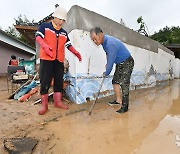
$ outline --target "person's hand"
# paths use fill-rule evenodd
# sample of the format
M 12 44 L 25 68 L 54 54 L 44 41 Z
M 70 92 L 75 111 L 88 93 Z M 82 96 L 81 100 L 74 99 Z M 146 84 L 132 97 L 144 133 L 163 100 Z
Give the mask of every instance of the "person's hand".
M 76 55 L 80 62 L 82 61 L 82 58 L 80 53 L 79 52 L 75 52 L 77 53 L 73 53 Z
M 36 37 L 36 42 L 39 43 L 40 46 L 42 47 L 46 54 L 52 58 L 53 54 L 52 56 L 52 48 L 44 42 L 44 39 L 39 36 Z
M 101 76 L 105 77 L 105 73 L 107 72 L 103 72 L 103 75 Z
M 81 63 L 82 59 L 81 54 L 72 46 L 69 47 L 69 51 L 71 51 L 79 60 Z
M 52 58 L 53 57 L 52 52 L 52 48 L 48 46 L 50 45 L 47 45 L 45 42 L 42 47 L 44 50 L 46 54 L 47 55 L 51 57 Z

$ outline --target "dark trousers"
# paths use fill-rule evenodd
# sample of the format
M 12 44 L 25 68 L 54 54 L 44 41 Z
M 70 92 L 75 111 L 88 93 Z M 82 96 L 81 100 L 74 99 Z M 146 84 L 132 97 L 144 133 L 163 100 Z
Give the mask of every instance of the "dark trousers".
M 116 69 L 113 77 L 112 84 L 119 84 L 121 88 L 122 92 L 122 103 L 124 104 L 128 104 L 129 102 L 129 91 L 130 81 L 131 75 L 134 65 L 134 61 L 132 57 L 130 56 L 128 59 L 123 62 L 119 64 L 116 64 Z
M 49 90 L 51 83 L 53 77 L 54 79 L 54 83 L 53 88 L 54 92 L 62 92 L 63 90 L 63 80 L 64 68 L 64 64 L 60 62 L 57 60 L 52 61 L 44 60 L 41 59 L 40 62 L 40 81 L 41 85 L 40 90 L 41 95 L 46 94 L 48 94 L 48 90 Z

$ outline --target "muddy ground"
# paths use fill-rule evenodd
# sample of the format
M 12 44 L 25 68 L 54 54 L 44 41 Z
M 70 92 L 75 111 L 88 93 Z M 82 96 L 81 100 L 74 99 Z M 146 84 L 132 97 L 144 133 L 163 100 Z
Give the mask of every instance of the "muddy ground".
M 107 105 L 107 102 L 114 99 L 114 96 L 112 96 L 98 100 L 97 104 L 94 109 L 90 117 L 88 114 L 92 101 L 82 105 L 78 105 L 64 101 L 65 103 L 69 104 L 70 109 L 65 111 L 65 110 L 54 108 L 52 103 L 50 101 L 48 112 L 42 116 L 38 115 L 37 113 L 41 105 L 34 105 L 32 100 L 22 103 L 12 100 L 8 100 L 7 84 L 5 78 L 0 78 L 0 143 L 0 154 L 6 154 L 3 145 L 3 141 L 5 138 L 22 137 L 30 137 L 40 140 L 32 153 L 36 154 L 115 154 L 123 153 L 124 154 L 143 154 L 160 153 L 167 154 L 171 153 L 176 154 L 180 154 L 180 80 L 176 80 L 169 82 L 165 82 L 153 88 L 131 91 L 130 96 L 130 108 L 128 112 L 124 114 L 116 114 L 115 111 L 120 107 L 111 107 Z

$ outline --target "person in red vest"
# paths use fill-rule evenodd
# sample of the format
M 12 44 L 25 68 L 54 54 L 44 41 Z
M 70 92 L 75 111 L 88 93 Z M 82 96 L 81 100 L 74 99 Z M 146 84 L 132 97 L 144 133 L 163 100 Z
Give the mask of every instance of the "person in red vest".
M 82 60 L 81 55 L 71 44 L 70 40 L 67 33 L 62 27 L 62 26 L 65 22 L 67 19 L 67 12 L 63 7 L 57 6 L 55 9 L 54 13 L 51 15 L 55 18 L 51 21 L 42 23 L 36 33 L 36 42 L 39 43 L 40 47 L 40 81 L 41 85 L 40 90 L 41 97 L 42 107 L 39 112 L 40 116 L 41 115 L 45 114 L 48 109 L 48 90 L 49 90 L 52 78 L 54 79 L 54 83 L 53 88 L 54 92 L 53 96 L 54 102 L 54 106 L 60 108 L 64 109 L 68 109 L 68 106 L 64 105 L 62 101 L 63 83 L 64 66 L 65 52 L 65 47 L 76 56 L 79 60 L 80 61 Z
M 10 61 L 9 60 L 9 65 L 12 65 L 17 66 L 18 64 L 18 60 L 16 60 L 16 56 L 14 55 L 12 55 Z

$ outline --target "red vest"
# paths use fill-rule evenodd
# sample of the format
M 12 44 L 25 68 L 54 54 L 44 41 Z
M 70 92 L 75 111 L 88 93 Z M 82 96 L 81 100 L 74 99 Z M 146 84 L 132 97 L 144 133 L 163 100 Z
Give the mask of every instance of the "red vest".
M 18 66 L 16 65 L 18 65 L 18 61 L 14 59 L 11 59 L 10 65 Z
M 65 44 L 67 40 L 67 36 L 63 35 L 64 34 L 59 34 L 58 37 L 57 37 L 55 32 L 52 30 L 48 28 L 45 28 L 45 32 L 44 39 L 45 43 L 49 45 L 52 49 L 52 51 L 51 51 L 53 56 L 52 57 L 52 58 L 46 54 L 44 50 L 40 47 L 40 59 L 52 61 L 56 59 L 60 62 L 64 62 L 65 54 Z

